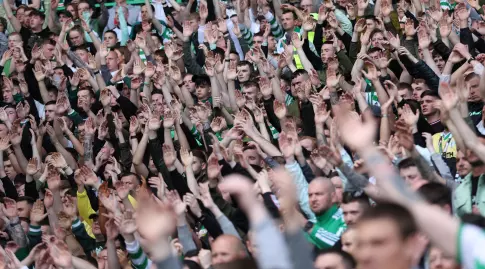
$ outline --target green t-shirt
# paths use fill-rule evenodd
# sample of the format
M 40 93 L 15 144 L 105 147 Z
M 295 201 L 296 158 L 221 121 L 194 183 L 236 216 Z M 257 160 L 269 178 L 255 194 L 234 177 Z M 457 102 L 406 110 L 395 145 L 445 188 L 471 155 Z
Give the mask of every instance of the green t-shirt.
M 307 239 L 316 246 L 320 249 L 325 249 L 334 246 L 337 241 L 339 241 L 341 234 L 345 231 L 347 227 L 343 218 L 343 214 L 341 209 L 337 205 L 333 205 L 332 207 L 323 214 L 316 217 L 317 221 L 314 225 L 310 232 L 305 234 Z

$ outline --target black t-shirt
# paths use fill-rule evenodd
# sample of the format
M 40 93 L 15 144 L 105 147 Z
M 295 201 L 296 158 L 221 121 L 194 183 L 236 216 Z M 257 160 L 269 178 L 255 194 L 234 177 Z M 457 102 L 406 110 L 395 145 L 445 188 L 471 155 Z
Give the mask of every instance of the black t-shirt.
M 471 180 L 472 186 L 471 193 L 472 201 L 472 205 L 476 205 L 477 203 L 476 198 L 478 186 L 479 177 L 472 177 Z
M 468 102 L 468 105 L 469 115 L 475 127 L 482 119 L 482 111 L 484 104 L 484 103 L 480 101 L 481 102 Z
M 431 123 L 430 123 L 433 133 L 431 134 L 435 134 L 438 133 L 443 132 L 445 128 L 444 127 L 444 126 L 439 119 L 438 121 Z
M 22 27 L 20 31 L 20 35 L 21 35 L 24 46 L 24 50 L 26 54 L 27 57 L 30 58 L 31 52 L 34 45 L 36 43 L 41 39 L 45 39 L 48 38 L 51 33 L 50 29 L 47 27 L 41 31 L 37 33 L 32 32 L 29 28 Z

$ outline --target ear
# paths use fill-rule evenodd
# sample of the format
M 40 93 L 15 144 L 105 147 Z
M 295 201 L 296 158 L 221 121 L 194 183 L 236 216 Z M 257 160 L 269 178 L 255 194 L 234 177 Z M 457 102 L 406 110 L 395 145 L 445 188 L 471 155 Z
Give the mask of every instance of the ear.
M 206 161 L 205 163 L 204 161 L 201 166 L 202 171 L 203 170 L 206 169 L 207 165 Z
M 110 151 L 110 155 L 113 155 L 115 150 L 113 149 L 115 148 L 111 148 Z

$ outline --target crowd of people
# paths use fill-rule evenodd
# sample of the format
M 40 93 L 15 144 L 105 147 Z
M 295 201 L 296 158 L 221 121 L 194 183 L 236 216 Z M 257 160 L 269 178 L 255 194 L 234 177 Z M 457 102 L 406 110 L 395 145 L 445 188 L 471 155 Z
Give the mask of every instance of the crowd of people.
M 193 1 L 157 0 L 134 6 L 119 0 L 109 9 L 102 0 L 22 0 L 0 0 L 0 179 L 0 268 L 125 269 L 239 268 L 280 269 L 426 269 L 485 269 L 485 5 L 479 0 L 331 0 L 284 3 L 280 0 Z

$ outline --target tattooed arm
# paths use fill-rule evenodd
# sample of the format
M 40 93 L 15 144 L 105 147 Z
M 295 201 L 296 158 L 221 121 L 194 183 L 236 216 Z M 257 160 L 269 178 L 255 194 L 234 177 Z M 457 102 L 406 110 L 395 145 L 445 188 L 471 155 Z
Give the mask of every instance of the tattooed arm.
M 93 158 L 93 154 L 92 137 L 89 135 L 85 135 L 84 140 L 83 146 L 84 148 L 84 160 L 85 164 L 89 164 L 94 166 Z
M 10 224 L 7 225 L 7 230 L 12 239 L 18 244 L 19 248 L 23 248 L 27 246 L 27 237 L 21 225 L 19 217 L 15 217 L 11 219 L 10 220 Z

